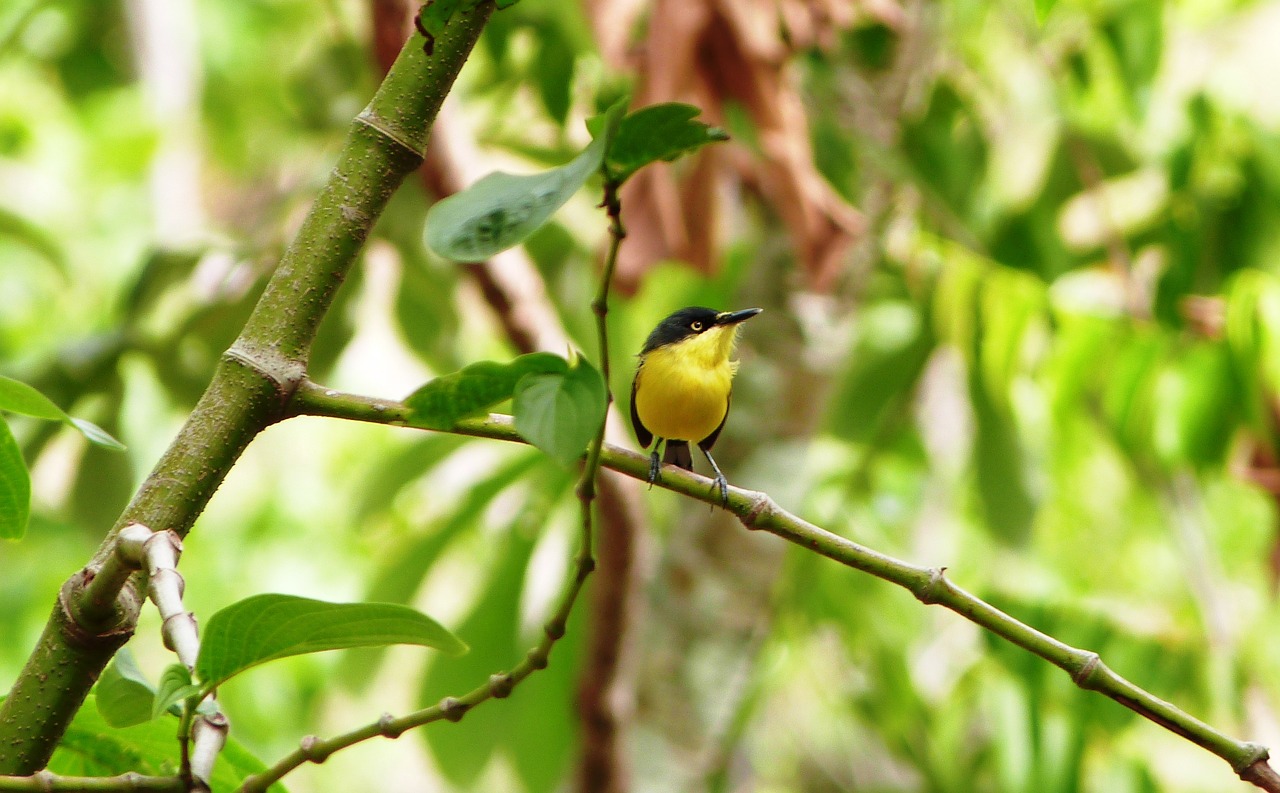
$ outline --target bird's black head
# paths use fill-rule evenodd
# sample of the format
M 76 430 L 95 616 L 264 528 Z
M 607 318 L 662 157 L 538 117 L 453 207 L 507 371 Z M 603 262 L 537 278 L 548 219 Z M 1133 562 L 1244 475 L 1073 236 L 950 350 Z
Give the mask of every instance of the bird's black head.
M 710 308 L 693 306 L 679 309 L 661 321 L 648 337 L 641 352 L 642 355 L 660 347 L 678 342 L 688 337 L 702 333 L 713 328 L 736 324 L 759 314 L 762 309 L 754 308 L 731 312 L 720 312 Z

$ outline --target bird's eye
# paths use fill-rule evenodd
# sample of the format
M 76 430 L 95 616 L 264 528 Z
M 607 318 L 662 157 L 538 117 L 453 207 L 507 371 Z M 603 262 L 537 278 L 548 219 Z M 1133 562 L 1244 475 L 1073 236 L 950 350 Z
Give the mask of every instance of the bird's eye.
M 691 323 L 691 329 L 695 331 L 701 331 L 703 328 L 703 323 L 700 321 L 695 321 Z

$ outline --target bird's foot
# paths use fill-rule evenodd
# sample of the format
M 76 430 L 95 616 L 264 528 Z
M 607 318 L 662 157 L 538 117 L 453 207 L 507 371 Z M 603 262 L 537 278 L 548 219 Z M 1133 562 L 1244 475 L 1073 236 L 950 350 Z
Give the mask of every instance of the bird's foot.
M 720 491 L 721 506 L 728 511 L 729 507 L 729 501 L 728 484 L 726 478 L 717 470 L 714 477 L 714 482 L 711 489 L 713 494 L 717 489 Z
M 660 458 L 656 449 L 651 455 L 650 460 L 649 473 L 647 479 L 651 490 L 653 486 L 658 480 L 660 469 Z

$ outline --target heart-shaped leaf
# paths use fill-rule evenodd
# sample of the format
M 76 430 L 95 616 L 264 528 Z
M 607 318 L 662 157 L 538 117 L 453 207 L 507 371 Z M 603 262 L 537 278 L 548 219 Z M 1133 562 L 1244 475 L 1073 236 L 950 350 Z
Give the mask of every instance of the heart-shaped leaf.
M 251 667 L 279 658 L 345 648 L 408 644 L 431 647 L 452 655 L 459 655 L 466 651 L 466 645 L 433 619 L 405 606 L 381 603 L 332 603 L 281 594 L 264 594 L 242 600 L 214 614 L 204 630 L 195 672 L 206 691 Z
M 526 375 L 538 373 L 559 373 L 568 369 L 567 362 L 562 357 L 549 353 L 530 353 L 519 357 L 508 363 L 486 361 L 472 364 L 457 372 L 433 379 L 404 400 L 413 410 L 409 423 L 413 426 L 443 430 L 451 428 L 460 419 L 483 414 L 496 405 L 512 397 L 517 383 Z
M 564 465 L 571 466 L 584 452 L 588 444 L 597 433 L 604 419 L 606 410 L 606 394 L 604 382 L 598 371 L 584 360 L 579 359 L 563 373 L 532 374 L 520 379 L 514 395 L 514 423 L 517 430 L 524 438 Z

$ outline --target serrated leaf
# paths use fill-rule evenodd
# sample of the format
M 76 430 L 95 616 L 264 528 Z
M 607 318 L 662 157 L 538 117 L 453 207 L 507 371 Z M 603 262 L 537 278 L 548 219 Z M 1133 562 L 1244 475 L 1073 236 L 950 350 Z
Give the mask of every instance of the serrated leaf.
M 5 421 L 0 418 L 0 539 L 19 540 L 25 533 L 30 513 L 30 477 L 20 450 Z
M 515 429 L 527 440 L 564 465 L 571 466 L 581 457 L 591 439 L 595 437 L 605 417 L 606 399 L 605 385 L 598 371 L 585 360 L 579 359 L 575 366 L 562 373 L 526 375 L 517 385 L 513 399 Z
M 405 403 L 414 410 L 409 420 L 410 425 L 442 430 L 451 428 L 460 419 L 483 414 L 496 405 L 512 397 L 518 382 L 526 375 L 540 373 L 558 373 L 567 370 L 568 365 L 563 357 L 544 352 L 523 355 L 508 363 L 486 361 L 472 364 L 457 372 L 433 379 L 406 398 Z
M 427 246 L 443 257 L 462 262 L 482 261 L 523 241 L 541 226 L 599 169 L 624 107 L 621 101 L 606 112 L 592 143 L 568 164 L 539 174 L 519 175 L 497 172 L 489 174 L 465 190 L 437 202 L 427 214 L 424 236 Z
M 153 719 L 152 709 L 156 691 L 137 666 L 127 646 L 118 652 L 104 671 L 95 688 L 95 702 L 99 713 L 108 725 L 118 728 L 132 726 Z
M 723 129 L 694 120 L 701 112 L 697 107 L 680 103 L 663 103 L 642 108 L 631 113 L 623 119 L 606 157 L 611 178 L 620 184 L 644 166 L 659 161 L 671 161 L 706 144 L 728 140 L 729 136 Z
M 101 428 L 86 420 L 71 417 L 54 403 L 34 388 L 22 382 L 8 377 L 0 376 L 0 410 L 47 420 L 58 421 L 72 425 L 82 433 L 91 443 L 122 452 L 126 447 Z
M 240 672 L 268 661 L 296 655 L 356 647 L 410 644 L 431 647 L 451 655 L 460 655 L 466 651 L 466 645 L 432 618 L 405 606 L 380 603 L 333 603 L 280 594 L 264 594 L 242 600 L 214 614 L 209 620 L 203 635 L 195 672 L 205 688 L 216 686 Z
M 150 718 L 157 718 L 178 703 L 198 693 L 200 688 L 193 684 L 189 670 L 183 665 L 179 663 L 168 666 L 162 675 L 155 694 L 151 711 Z

